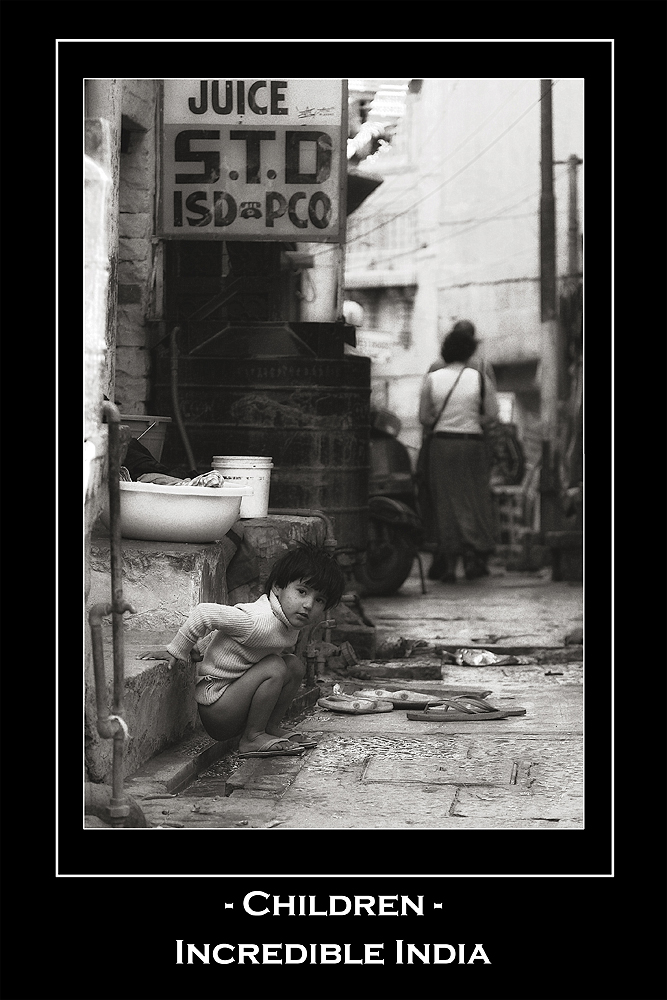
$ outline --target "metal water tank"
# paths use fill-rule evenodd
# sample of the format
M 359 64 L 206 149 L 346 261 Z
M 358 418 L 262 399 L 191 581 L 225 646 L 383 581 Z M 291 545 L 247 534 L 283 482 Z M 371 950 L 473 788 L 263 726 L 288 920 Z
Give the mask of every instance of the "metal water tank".
M 181 356 L 178 360 L 177 392 L 180 411 L 199 472 L 209 470 L 214 455 L 270 455 L 272 462 L 269 508 L 303 508 L 320 510 L 332 519 L 338 547 L 361 552 L 366 548 L 368 533 L 370 358 L 357 356 L 319 357 L 307 354 L 269 357 Z M 170 358 L 166 355 L 154 358 L 154 402 L 160 412 L 173 413 Z M 169 428 L 162 459 L 167 466 L 183 463 L 185 452 L 175 421 Z

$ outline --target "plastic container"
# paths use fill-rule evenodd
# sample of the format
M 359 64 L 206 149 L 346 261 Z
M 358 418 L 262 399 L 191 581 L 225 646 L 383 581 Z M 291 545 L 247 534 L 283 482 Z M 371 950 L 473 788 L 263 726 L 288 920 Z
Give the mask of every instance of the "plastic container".
M 206 543 L 222 539 L 238 518 L 242 499 L 250 498 L 250 489 L 244 485 L 226 488 L 194 487 L 120 481 L 120 516 L 122 537 L 132 539 L 195 543 Z M 110 527 L 109 502 L 107 497 L 101 516 L 104 525 Z
M 167 425 L 172 422 L 172 417 L 135 414 L 121 414 L 121 423 L 130 426 L 133 438 L 140 439 L 143 444 L 158 462 L 160 462 L 165 441 Z
M 244 497 L 241 503 L 239 518 L 257 518 L 266 517 L 268 512 L 271 472 L 273 465 L 271 458 L 263 456 L 212 456 L 211 468 L 222 473 L 225 480 L 229 486 L 252 487 L 253 495 Z

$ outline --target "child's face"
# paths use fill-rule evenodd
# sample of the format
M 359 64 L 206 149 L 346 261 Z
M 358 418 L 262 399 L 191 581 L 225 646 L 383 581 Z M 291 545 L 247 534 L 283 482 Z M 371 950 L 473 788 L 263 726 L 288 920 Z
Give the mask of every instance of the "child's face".
M 308 625 L 315 624 L 324 619 L 325 611 L 325 598 L 320 592 L 315 590 L 303 581 L 291 581 L 284 589 L 274 585 L 273 590 L 287 619 L 294 628 L 301 629 Z

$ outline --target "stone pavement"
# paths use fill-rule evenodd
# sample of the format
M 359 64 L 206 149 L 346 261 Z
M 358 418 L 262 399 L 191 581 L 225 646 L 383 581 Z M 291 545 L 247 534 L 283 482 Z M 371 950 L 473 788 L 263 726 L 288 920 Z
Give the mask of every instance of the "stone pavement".
M 126 780 L 126 790 L 140 806 L 149 827 L 163 829 L 224 828 L 339 829 L 583 829 L 583 646 L 565 645 L 565 638 L 583 623 L 582 584 L 551 581 L 548 570 L 530 574 L 508 573 L 496 566 L 489 578 L 451 585 L 429 582 L 423 595 L 416 571 L 396 596 L 363 599 L 364 611 L 378 628 L 378 647 L 399 650 L 399 639 L 428 641 L 432 649 L 425 655 L 362 662 L 343 675 L 316 678 L 324 696 L 339 682 L 347 694 L 364 687 L 401 688 L 443 697 L 450 691 L 490 691 L 489 700 L 500 708 L 524 707 L 527 714 L 504 719 L 470 722 L 412 721 L 401 708 L 383 714 L 351 716 L 304 704 L 294 722 L 301 731 L 318 738 L 318 746 L 298 757 L 240 761 L 234 749 L 220 747 L 205 737 L 156 757 L 149 769 Z M 473 667 L 449 662 L 448 652 L 463 645 L 522 655 L 532 649 L 537 662 Z M 183 780 L 183 759 L 190 763 L 190 776 Z

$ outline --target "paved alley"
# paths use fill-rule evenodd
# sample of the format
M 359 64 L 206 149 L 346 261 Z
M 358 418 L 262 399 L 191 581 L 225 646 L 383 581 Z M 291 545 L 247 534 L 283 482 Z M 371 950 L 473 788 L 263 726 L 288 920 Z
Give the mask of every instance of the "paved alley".
M 411 656 L 361 662 L 346 675 L 317 678 L 324 696 L 338 683 L 348 695 L 365 688 L 406 690 L 440 698 L 459 693 L 488 693 L 488 701 L 500 709 L 525 709 L 525 714 L 475 722 L 412 720 L 403 708 L 380 714 L 348 715 L 312 705 L 294 721 L 299 730 L 318 740 L 318 746 L 295 758 L 241 760 L 232 752 L 206 766 L 185 789 L 166 793 L 155 768 L 151 781 L 130 779 L 127 790 L 139 803 L 150 827 L 165 829 L 215 827 L 305 829 L 484 829 L 583 828 L 583 647 L 565 644 L 565 638 L 582 625 L 582 585 L 551 581 L 548 571 L 530 574 L 508 573 L 498 566 L 489 578 L 451 585 L 429 582 L 424 595 L 416 568 L 397 596 L 364 599 L 363 608 L 378 630 L 378 645 L 390 652 L 400 650 L 400 639 L 430 643 L 422 656 L 418 647 Z M 519 663 L 471 666 L 455 663 L 450 648 L 471 646 L 512 651 Z M 196 755 L 210 740 L 193 740 L 181 750 Z

